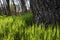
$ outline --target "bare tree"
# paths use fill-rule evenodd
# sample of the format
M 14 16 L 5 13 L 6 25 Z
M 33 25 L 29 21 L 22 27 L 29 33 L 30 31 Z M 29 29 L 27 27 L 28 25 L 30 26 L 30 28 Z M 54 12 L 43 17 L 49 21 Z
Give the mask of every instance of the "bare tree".
M 2 5 L 1 0 L 0 1 L 0 15 L 2 10 Z
M 16 4 L 15 6 L 14 0 L 12 0 L 14 7 L 14 11 L 16 16 Z
M 9 3 L 10 0 L 6 0 L 7 4 L 6 6 L 7 10 L 7 15 L 11 15 L 10 10 L 10 3 L 9 5 L 10 1 Z
M 26 12 L 27 10 L 25 3 L 25 0 L 21 0 L 21 2 L 22 12 Z

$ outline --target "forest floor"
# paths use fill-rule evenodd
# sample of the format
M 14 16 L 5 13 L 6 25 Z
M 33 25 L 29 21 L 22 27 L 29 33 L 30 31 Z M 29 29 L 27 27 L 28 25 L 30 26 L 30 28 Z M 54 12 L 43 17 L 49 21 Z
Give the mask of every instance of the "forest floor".
M 5 16 L 0 16 L 0 40 L 60 40 L 60 28 L 58 28 L 58 25 L 56 26 L 52 29 L 51 25 L 49 25 L 48 29 L 45 29 L 45 25 L 43 24 L 42 24 L 38 26 L 34 26 L 33 22 L 32 21 L 32 14 L 28 13 L 27 14 L 20 16 L 7 16 L 9 17 Z M 42 26 L 41 27 L 41 25 L 42 25 Z

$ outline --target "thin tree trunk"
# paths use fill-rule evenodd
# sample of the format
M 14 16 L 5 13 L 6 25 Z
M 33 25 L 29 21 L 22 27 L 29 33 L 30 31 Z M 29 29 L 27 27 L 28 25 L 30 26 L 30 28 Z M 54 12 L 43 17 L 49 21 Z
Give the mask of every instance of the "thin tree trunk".
M 22 12 L 26 12 L 27 10 L 25 3 L 25 0 L 21 0 L 21 2 Z
M 6 10 L 7 12 L 8 17 L 10 14 L 11 16 L 10 9 L 9 0 L 6 0 L 7 4 L 6 8 L 8 9 Z
M 14 0 L 12 0 L 14 7 L 14 11 L 15 15 L 17 15 L 16 12 L 16 6 L 14 2 Z

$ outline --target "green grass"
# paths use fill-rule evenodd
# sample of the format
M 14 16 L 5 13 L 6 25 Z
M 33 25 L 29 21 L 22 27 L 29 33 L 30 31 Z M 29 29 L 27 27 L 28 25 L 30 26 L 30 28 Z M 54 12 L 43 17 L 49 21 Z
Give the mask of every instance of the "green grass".
M 58 28 L 58 25 L 54 27 L 52 30 L 52 26 L 50 24 L 49 26 L 48 29 L 45 29 L 45 25 L 43 23 L 40 25 L 39 26 L 36 26 L 34 27 L 34 24 L 32 23 L 32 14 L 28 13 L 24 15 L 21 16 L 8 16 L 7 18 L 6 16 L 0 16 L 0 40 L 60 40 L 60 28 Z M 32 25 L 31 24 L 32 24 Z M 42 25 L 42 26 L 41 26 Z

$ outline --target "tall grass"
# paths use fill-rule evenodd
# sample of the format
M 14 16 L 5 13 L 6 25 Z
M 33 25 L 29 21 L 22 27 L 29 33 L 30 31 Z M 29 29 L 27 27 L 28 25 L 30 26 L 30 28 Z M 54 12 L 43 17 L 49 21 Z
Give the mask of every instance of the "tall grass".
M 57 26 L 54 26 L 53 30 L 51 25 L 48 25 L 50 26 L 46 29 L 44 24 L 42 22 L 42 24 L 38 26 L 34 26 L 34 24 L 32 22 L 32 15 L 28 13 L 22 16 L 7 16 L 9 17 L 4 16 L 0 16 L 0 40 L 60 40 L 60 27 L 59 29 L 57 24 Z M 32 25 L 31 26 L 31 24 L 32 24 Z

